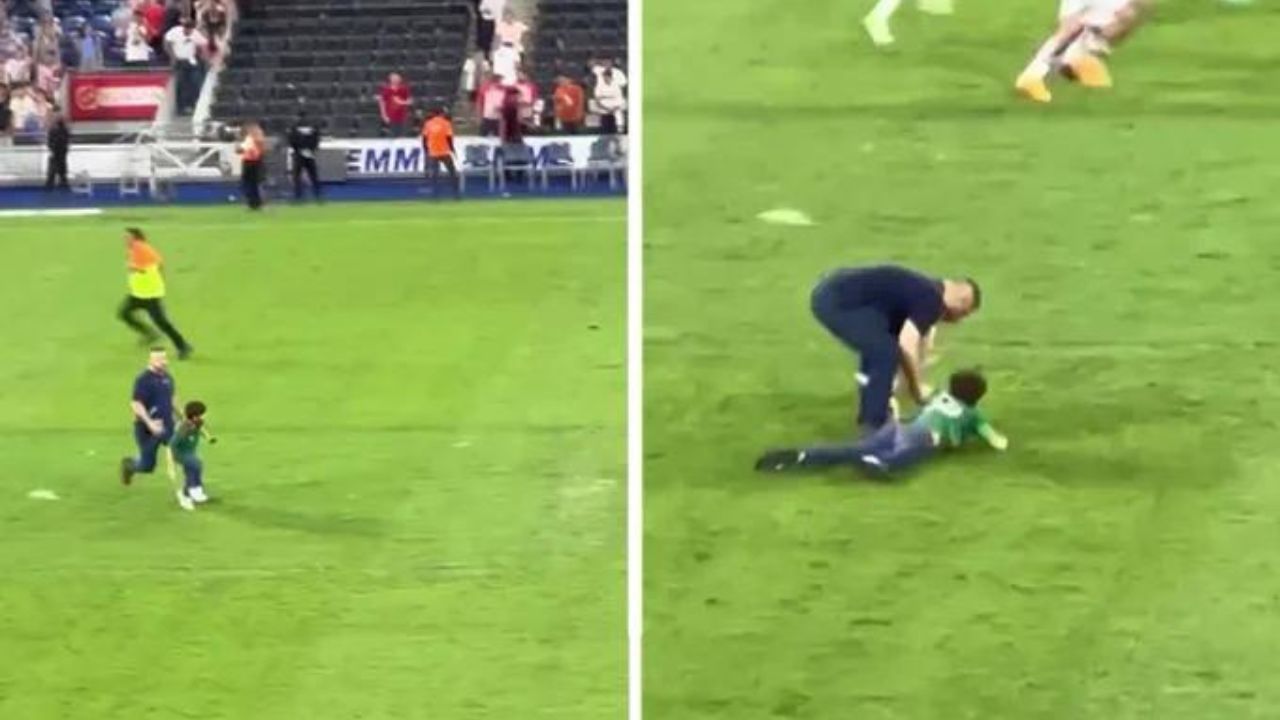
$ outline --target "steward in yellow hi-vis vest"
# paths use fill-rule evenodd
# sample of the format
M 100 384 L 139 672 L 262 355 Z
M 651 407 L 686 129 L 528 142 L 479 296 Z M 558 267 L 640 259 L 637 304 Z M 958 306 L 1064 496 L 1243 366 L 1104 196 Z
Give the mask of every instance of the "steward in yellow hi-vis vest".
M 187 358 L 192 352 L 192 348 L 166 316 L 162 302 L 165 292 L 165 285 L 162 273 L 162 258 L 156 249 L 148 243 L 143 232 L 137 228 L 126 228 L 125 235 L 128 258 L 128 294 L 119 311 L 119 318 L 139 334 L 144 344 L 152 344 L 158 337 L 156 330 L 139 321 L 135 316 L 138 310 L 145 311 L 156 328 L 173 342 L 181 359 Z

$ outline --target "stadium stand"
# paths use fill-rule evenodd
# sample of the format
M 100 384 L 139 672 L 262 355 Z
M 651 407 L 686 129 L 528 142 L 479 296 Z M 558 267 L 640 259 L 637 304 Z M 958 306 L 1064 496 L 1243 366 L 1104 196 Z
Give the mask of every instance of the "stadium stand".
M 623 68 L 627 57 L 627 4 L 625 0 L 545 0 L 539 4 L 534 42 L 527 62 L 533 69 L 532 75 L 544 97 L 554 93 L 554 79 L 560 75 L 571 76 L 590 88 L 593 81 L 589 66 L 593 60 L 610 59 Z
M 390 71 L 401 72 L 412 90 L 419 112 L 433 106 L 451 106 L 457 98 L 461 68 L 469 40 L 469 15 L 466 0 L 273 0 L 243 9 L 227 66 L 220 78 L 212 118 L 230 124 L 251 120 L 261 121 L 271 132 L 285 128 L 303 107 L 334 136 L 375 137 L 382 131 L 376 97 L 379 86 Z

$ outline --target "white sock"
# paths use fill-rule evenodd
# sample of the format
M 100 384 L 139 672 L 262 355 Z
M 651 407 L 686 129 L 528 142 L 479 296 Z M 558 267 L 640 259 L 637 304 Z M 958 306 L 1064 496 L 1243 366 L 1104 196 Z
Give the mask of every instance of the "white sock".
M 1055 31 L 1037 51 L 1028 65 L 1023 72 L 1023 76 L 1032 76 L 1042 79 L 1052 71 L 1055 63 L 1059 58 L 1057 57 L 1059 49 L 1066 38 L 1061 32 Z
M 899 7 L 902 0 L 879 0 L 869 15 L 888 21 Z

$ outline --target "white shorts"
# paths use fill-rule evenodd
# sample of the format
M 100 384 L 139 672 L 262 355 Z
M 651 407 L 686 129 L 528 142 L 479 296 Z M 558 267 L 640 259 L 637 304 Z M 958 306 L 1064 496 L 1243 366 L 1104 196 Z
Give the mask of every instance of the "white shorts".
M 1111 23 L 1119 12 L 1129 4 L 1129 0 L 1060 0 L 1059 21 L 1083 15 L 1084 22 L 1091 25 L 1106 25 Z

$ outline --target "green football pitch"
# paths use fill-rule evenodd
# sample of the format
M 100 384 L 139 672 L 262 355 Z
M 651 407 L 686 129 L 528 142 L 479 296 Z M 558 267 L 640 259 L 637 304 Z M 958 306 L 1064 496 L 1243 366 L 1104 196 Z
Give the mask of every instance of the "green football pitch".
M 17 720 L 535 718 L 620 718 L 625 704 L 625 205 L 615 201 L 332 205 L 247 214 L 241 207 L 125 210 L 87 218 L 3 220 L 0 244 L 10 269 L 0 291 L 5 318 L 0 325 L 0 493 L 0 717 Z M 177 508 L 163 473 L 120 486 L 117 462 L 132 450 L 127 400 L 147 354 L 113 314 L 125 291 L 122 227 L 142 226 L 167 259 L 168 313 L 198 349 L 192 361 L 172 363 L 180 398 L 205 400 L 220 443 L 202 449 L 212 505 L 188 514 Z M 28 498 L 31 491 L 51 492 L 58 500 Z
M 959 1 L 953 18 L 923 16 L 905 2 L 897 25 L 898 47 L 872 50 L 858 22 L 871 0 L 704 2 L 648 0 L 645 4 L 646 420 L 646 716 L 655 720 L 789 717 L 840 720 L 1007 718 L 1194 720 L 1280 717 L 1275 638 L 1280 636 L 1280 476 L 1278 347 L 1280 107 L 1280 18 L 1272 2 L 1234 9 L 1210 0 L 1170 2 L 1111 59 L 1116 88 L 1093 93 L 1058 82 L 1052 106 L 1029 106 L 1013 98 L 1012 81 L 1056 17 L 1052 0 Z M 942 459 L 891 485 L 861 483 L 850 471 L 783 477 L 754 475 L 752 460 L 765 447 L 848 438 L 852 432 L 853 362 L 809 317 L 808 292 L 819 275 L 835 266 L 892 261 L 982 280 L 987 304 L 965 325 L 944 330 L 935 381 L 960 366 L 980 365 L 991 378 L 988 412 L 1014 443 L 1006 456 L 978 449 Z M 802 228 L 761 225 L 756 213 L 782 207 L 805 211 L 817 225 Z

